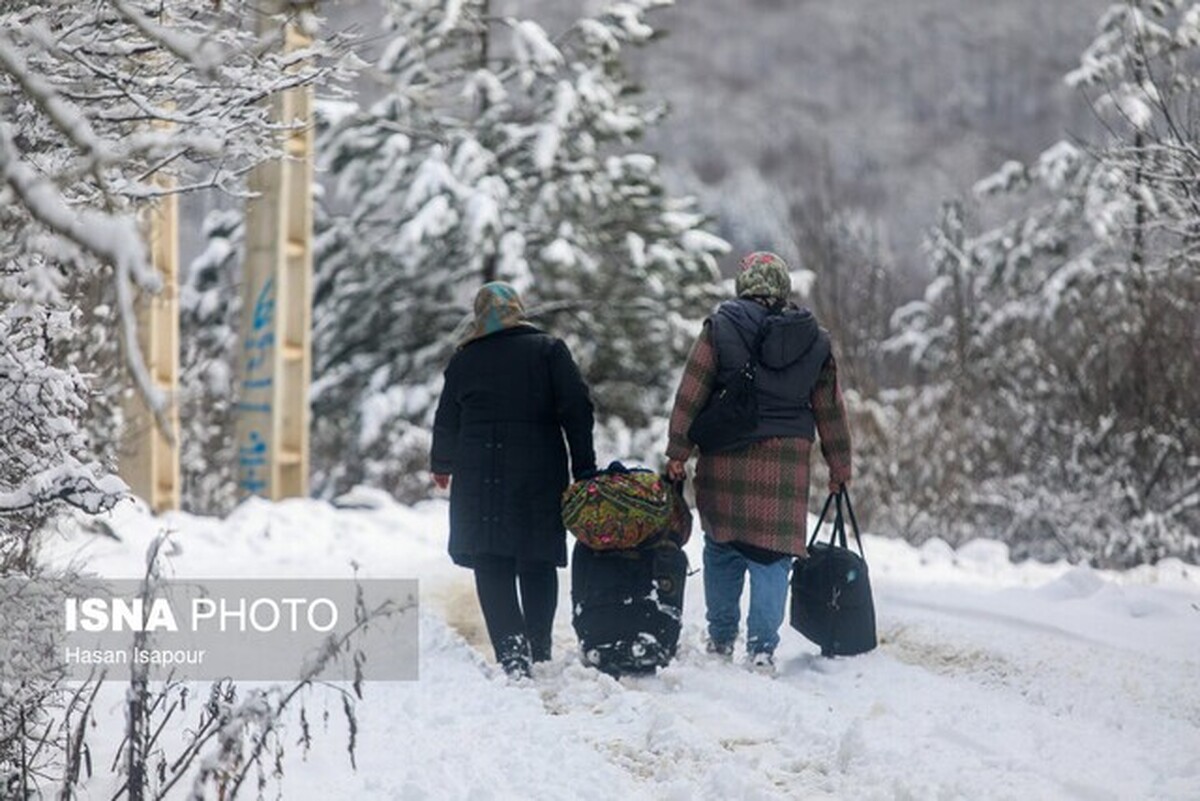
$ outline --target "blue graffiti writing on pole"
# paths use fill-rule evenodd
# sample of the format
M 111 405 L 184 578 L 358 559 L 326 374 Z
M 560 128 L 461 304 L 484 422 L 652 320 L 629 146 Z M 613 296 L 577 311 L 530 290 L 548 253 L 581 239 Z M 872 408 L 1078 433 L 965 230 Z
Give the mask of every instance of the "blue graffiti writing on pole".
M 253 494 L 258 494 L 267 487 L 262 471 L 266 470 L 267 452 L 267 445 L 258 430 L 251 430 L 248 436 L 249 444 L 239 446 L 239 484 L 241 488 Z
M 273 376 L 271 368 L 275 337 L 274 326 L 275 290 L 273 277 L 269 277 L 264 283 L 256 298 L 252 312 L 250 333 L 243 344 L 241 395 L 238 405 L 239 413 L 251 423 L 243 427 L 247 437 L 239 443 L 238 454 L 239 488 L 251 494 L 260 494 L 268 488 L 270 442 L 263 432 L 271 430 L 271 421 Z
M 252 327 L 255 333 L 269 327 L 273 327 L 275 302 L 274 295 L 274 277 L 268 277 L 258 295 L 253 312 Z

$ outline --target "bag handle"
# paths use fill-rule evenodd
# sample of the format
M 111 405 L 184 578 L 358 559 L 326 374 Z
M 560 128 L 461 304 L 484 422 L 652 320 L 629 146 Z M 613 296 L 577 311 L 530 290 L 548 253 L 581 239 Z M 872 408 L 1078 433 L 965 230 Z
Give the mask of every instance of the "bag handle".
M 816 543 L 821 527 L 824 522 L 829 509 L 835 498 L 835 493 L 831 493 L 825 503 L 819 518 L 818 523 L 813 532 L 807 545 L 810 547 Z
M 654 473 L 655 471 L 646 467 L 629 467 L 619 460 L 615 460 L 610 462 L 608 466 L 600 470 L 596 471 L 596 475 L 625 475 L 639 473 Z
M 846 507 L 860 555 L 865 559 L 865 555 L 858 525 L 852 506 L 848 489 L 842 484 L 840 490 L 845 499 Z
M 836 538 L 838 546 L 846 550 L 848 546 L 845 529 L 845 522 L 843 512 L 843 499 L 842 490 L 841 489 L 836 493 L 835 514 L 833 532 L 830 541 L 830 545 L 834 544 L 834 539 Z
M 843 483 L 837 491 L 830 493 L 824 505 L 817 525 L 808 543 L 809 548 L 817 542 L 821 527 L 831 506 L 836 504 L 829 544 L 831 546 L 837 545 L 845 549 L 848 545 L 845 528 L 845 518 L 843 514 L 843 501 L 850 520 L 853 533 L 860 555 L 865 559 L 865 554 L 862 543 L 860 532 L 850 499 L 848 490 Z

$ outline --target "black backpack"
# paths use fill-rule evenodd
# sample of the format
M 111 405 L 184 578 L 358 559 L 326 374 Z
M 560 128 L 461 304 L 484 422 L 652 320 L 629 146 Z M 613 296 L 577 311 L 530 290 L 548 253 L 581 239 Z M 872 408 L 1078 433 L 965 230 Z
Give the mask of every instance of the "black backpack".
M 808 557 L 794 560 L 791 580 L 792 596 L 790 625 L 819 647 L 823 656 L 854 655 L 870 651 L 877 646 L 875 614 L 867 564 L 864 557 L 861 539 L 847 489 L 843 488 L 830 495 L 825 504 L 817 526 L 808 544 Z M 832 534 L 827 544 L 816 541 L 831 505 L 837 502 Z M 848 548 L 842 507 L 844 501 L 858 547 L 858 554 Z
M 688 439 L 705 454 L 719 453 L 735 449 L 744 444 L 743 440 L 755 430 L 759 421 L 758 401 L 755 380 L 756 360 L 753 354 L 726 385 L 716 387 L 704 406 L 694 419 L 687 433 Z
M 784 369 L 806 352 L 797 348 L 798 331 L 803 330 L 803 322 L 783 315 L 774 309 L 763 321 L 752 343 L 748 341 L 736 325 L 729 323 L 749 353 L 747 360 L 727 382 L 717 385 L 704 406 L 695 417 L 687 433 L 688 438 L 703 454 L 722 453 L 742 448 L 758 426 L 760 418 L 757 384 L 757 372 L 760 367 L 770 370 Z

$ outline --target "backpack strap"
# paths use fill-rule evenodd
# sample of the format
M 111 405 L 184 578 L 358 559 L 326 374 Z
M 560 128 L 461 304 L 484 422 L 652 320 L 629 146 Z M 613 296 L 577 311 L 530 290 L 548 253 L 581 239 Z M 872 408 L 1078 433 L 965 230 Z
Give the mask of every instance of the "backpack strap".
M 759 362 L 759 353 L 766 334 L 766 323 L 775 313 L 770 314 L 759 327 L 755 335 L 753 344 L 747 341 L 746 336 L 738 325 L 728 318 L 722 320 L 719 313 L 715 313 L 709 317 L 710 333 L 712 334 L 714 351 L 717 355 L 718 371 L 720 367 L 720 349 L 717 335 L 718 323 L 721 328 L 729 326 L 747 351 L 747 358 L 745 363 L 741 371 L 752 377 Z

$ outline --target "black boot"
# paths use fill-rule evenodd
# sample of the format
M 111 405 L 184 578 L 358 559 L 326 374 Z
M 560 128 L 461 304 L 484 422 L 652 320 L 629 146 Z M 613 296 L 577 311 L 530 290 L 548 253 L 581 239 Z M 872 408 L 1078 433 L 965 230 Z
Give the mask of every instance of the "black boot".
M 551 639 L 548 635 L 544 637 L 540 636 L 536 637 L 530 636 L 530 648 L 531 658 L 533 663 L 548 662 L 551 660 Z
M 496 659 L 510 679 L 531 678 L 531 657 L 529 643 L 525 636 L 519 634 L 506 637 L 495 645 Z
M 524 632 L 525 622 L 518 602 L 516 575 L 514 571 L 512 560 L 491 560 L 482 562 L 475 570 L 476 587 L 489 636 L 498 662 L 510 677 L 530 676 L 530 649 L 528 640 Z

